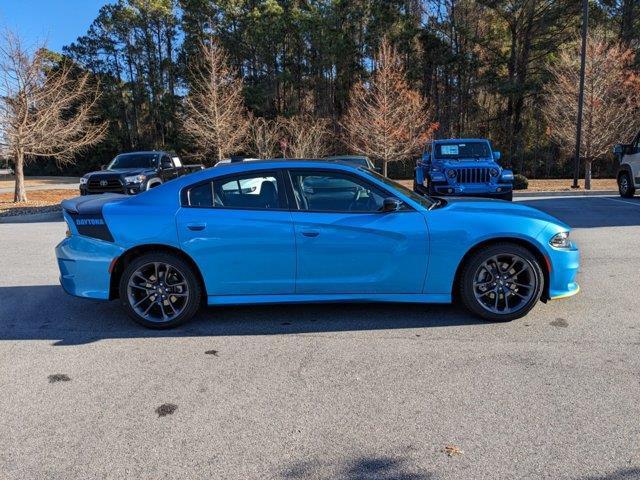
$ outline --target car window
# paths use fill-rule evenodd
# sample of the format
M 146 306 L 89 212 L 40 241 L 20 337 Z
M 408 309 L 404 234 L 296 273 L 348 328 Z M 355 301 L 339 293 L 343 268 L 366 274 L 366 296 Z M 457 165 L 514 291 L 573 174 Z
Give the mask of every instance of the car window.
M 163 156 L 161 160 L 161 164 L 162 168 L 168 169 L 169 168 L 173 168 L 173 166 L 174 166 L 172 161 L 169 157 L 165 156 Z
M 382 209 L 384 199 L 386 195 L 383 191 L 356 177 L 339 172 L 329 171 L 292 171 L 291 174 L 296 201 L 300 210 L 336 212 L 376 212 Z
M 196 207 L 213 207 L 213 195 L 212 182 L 202 184 L 198 185 L 189 189 L 188 195 L 189 205 Z
M 187 191 L 188 206 L 201 207 L 265 209 L 275 209 L 282 208 L 278 184 L 275 174 L 265 174 L 261 173 L 257 175 L 247 174 L 240 176 L 229 177 L 193 186 Z

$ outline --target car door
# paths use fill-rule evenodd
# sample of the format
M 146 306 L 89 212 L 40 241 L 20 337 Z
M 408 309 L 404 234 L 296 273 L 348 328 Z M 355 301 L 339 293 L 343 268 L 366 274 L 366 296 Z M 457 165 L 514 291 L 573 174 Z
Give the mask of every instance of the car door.
M 624 159 L 624 163 L 628 163 L 631 168 L 633 177 L 633 181 L 636 186 L 640 184 L 640 134 L 638 134 L 634 140 L 629 154 L 625 155 Z
M 161 160 L 161 175 L 164 182 L 171 180 L 179 176 L 179 171 L 175 166 L 171 158 L 167 155 L 162 155 Z
M 426 274 L 429 244 L 427 225 L 423 215 L 407 205 L 398 211 L 383 213 L 381 209 L 384 198 L 393 195 L 360 176 L 339 170 L 322 170 L 296 169 L 288 172 L 297 208 L 292 211 L 297 245 L 297 264 L 296 293 L 307 294 L 369 293 L 374 294 L 422 293 Z
M 259 171 L 221 177 L 195 184 L 182 190 L 182 206 L 177 215 L 177 228 L 182 249 L 193 258 L 201 270 L 209 295 L 294 294 L 296 257 L 293 222 L 287 206 L 282 183 L 282 174 L 276 171 Z

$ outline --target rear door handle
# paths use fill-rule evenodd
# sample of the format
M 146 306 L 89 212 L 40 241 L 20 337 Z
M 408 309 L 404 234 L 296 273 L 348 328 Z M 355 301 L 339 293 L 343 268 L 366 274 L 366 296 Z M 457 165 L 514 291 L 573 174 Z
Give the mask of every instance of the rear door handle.
M 320 232 L 318 231 L 302 231 L 302 235 L 306 237 L 316 237 L 318 236 Z
M 206 223 L 189 223 L 188 225 L 187 223 L 187 228 L 192 231 L 201 231 L 205 229 L 206 227 Z

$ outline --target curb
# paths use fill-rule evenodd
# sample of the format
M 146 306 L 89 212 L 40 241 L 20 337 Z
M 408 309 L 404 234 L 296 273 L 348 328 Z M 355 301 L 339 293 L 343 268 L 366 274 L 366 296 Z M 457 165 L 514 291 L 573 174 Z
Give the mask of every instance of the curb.
M 0 217 L 0 224 L 25 223 L 32 223 L 49 222 L 62 220 L 62 211 L 61 210 L 57 211 L 51 212 L 32 214 L 28 214 L 11 216 Z
M 601 196 L 620 195 L 617 190 L 588 190 L 575 189 L 577 190 L 563 191 L 553 191 L 543 192 L 539 191 L 533 192 L 528 192 L 525 190 L 514 191 L 514 197 L 563 197 L 572 196 L 570 197 L 579 196 Z

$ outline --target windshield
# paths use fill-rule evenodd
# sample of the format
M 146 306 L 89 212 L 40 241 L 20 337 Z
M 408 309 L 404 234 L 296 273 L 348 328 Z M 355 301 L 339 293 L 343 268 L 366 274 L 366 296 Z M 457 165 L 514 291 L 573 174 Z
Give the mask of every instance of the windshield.
M 131 154 L 123 154 L 116 156 L 108 166 L 106 170 L 136 168 L 151 168 L 155 167 L 158 154 L 148 154 L 133 153 Z
M 417 194 L 412 190 L 374 171 L 362 169 L 361 170 L 394 189 L 400 192 L 425 208 L 429 209 L 437 205 L 437 201 L 430 197 Z
M 434 146 L 434 154 L 435 158 L 444 159 L 451 159 L 455 160 L 463 158 L 475 158 L 490 157 L 491 155 L 490 148 L 486 142 L 462 142 L 458 143 L 436 143 Z

